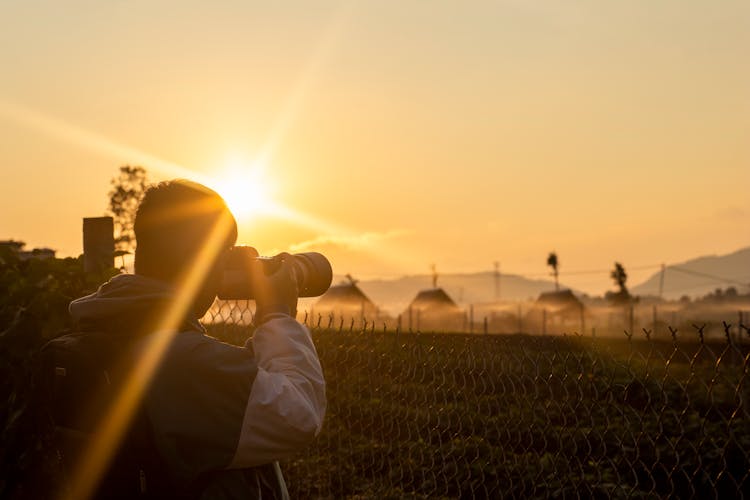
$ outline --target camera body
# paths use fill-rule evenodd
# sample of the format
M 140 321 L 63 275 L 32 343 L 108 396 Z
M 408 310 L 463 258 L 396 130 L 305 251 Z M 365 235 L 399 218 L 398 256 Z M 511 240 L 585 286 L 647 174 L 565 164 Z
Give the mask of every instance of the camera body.
M 234 299 L 255 299 L 257 287 L 255 275 L 259 267 L 267 275 L 273 274 L 281 264 L 281 260 L 277 257 L 266 257 L 260 256 L 255 248 L 248 246 L 235 246 L 230 249 L 224 268 L 221 285 L 218 295 L 219 299 L 225 300 Z M 331 284 L 332 278 L 332 270 L 331 265 L 327 258 L 318 252 L 307 252 L 292 255 L 292 263 L 297 281 L 298 297 L 313 297 L 321 295 L 327 291 Z M 255 262 L 260 262 L 262 266 L 257 266 Z

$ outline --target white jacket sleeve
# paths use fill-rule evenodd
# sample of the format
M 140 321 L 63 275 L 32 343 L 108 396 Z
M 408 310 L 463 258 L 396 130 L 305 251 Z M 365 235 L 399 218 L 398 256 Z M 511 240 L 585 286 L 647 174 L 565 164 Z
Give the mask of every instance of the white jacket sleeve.
M 308 444 L 321 430 L 326 407 L 325 384 L 319 360 L 309 332 L 306 327 L 287 315 L 278 315 L 271 318 L 258 328 L 252 340 L 258 371 L 251 389 L 245 412 L 236 453 L 230 467 L 235 468 L 252 467 L 287 458 Z

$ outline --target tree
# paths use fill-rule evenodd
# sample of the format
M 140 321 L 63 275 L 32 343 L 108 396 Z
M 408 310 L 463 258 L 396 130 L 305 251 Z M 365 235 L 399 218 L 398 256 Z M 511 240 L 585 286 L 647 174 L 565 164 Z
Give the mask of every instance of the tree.
M 551 252 L 547 259 L 547 265 L 551 267 L 553 272 L 552 273 L 555 279 L 555 290 L 559 292 L 558 269 L 558 264 L 559 266 L 558 258 L 555 252 Z
M 119 174 L 111 180 L 111 188 L 109 192 L 109 203 L 107 213 L 113 217 L 114 225 L 115 248 L 122 256 L 122 252 L 132 252 L 135 243 L 134 222 L 138 205 L 146 189 L 147 183 L 147 174 L 144 167 L 124 165 L 119 168 Z
M 622 264 L 618 262 L 615 262 L 615 267 L 610 273 L 610 277 L 612 278 L 619 289 L 616 293 L 610 291 L 605 294 L 606 299 L 616 304 L 622 304 L 624 305 L 632 302 L 633 300 L 626 286 L 627 274 Z
M 627 274 L 622 264 L 618 262 L 615 262 L 615 268 L 611 271 L 610 276 L 615 282 L 619 289 L 619 293 L 625 296 L 629 295 L 626 285 L 627 278 Z

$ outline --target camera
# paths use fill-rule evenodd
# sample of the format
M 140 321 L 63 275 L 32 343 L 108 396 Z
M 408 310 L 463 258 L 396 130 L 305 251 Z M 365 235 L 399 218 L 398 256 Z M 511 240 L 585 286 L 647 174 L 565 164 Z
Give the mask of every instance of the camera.
M 266 275 L 273 274 L 281 264 L 280 256 L 270 257 L 260 256 L 255 248 L 248 246 L 235 246 L 230 249 L 224 268 L 221 286 L 218 295 L 221 300 L 236 299 L 254 299 L 256 295 L 255 274 L 258 268 L 253 264 L 258 261 L 262 263 L 260 267 Z M 297 281 L 298 297 L 313 297 L 321 295 L 327 291 L 331 284 L 332 278 L 332 270 L 331 265 L 327 258 L 318 252 L 307 252 L 292 255 L 292 263 Z

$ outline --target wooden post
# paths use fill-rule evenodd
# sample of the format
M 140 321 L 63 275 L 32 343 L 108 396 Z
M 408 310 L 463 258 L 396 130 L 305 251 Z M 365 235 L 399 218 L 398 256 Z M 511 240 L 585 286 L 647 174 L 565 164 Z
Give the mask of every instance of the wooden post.
M 114 267 L 114 238 L 113 234 L 114 230 L 112 217 L 83 218 L 83 239 L 84 271 L 87 273 L 96 273 Z
M 742 336 L 743 314 L 742 310 L 739 310 L 738 313 L 739 320 L 737 328 L 737 344 L 740 345 L 743 343 Z
M 364 326 L 365 324 L 365 302 L 363 299 L 361 302 L 360 321 Z
M 581 301 L 580 308 L 580 317 L 581 331 L 581 335 L 585 335 L 585 316 L 584 305 Z
M 629 331 L 632 336 L 634 333 L 634 307 L 632 303 L 629 306 Z

